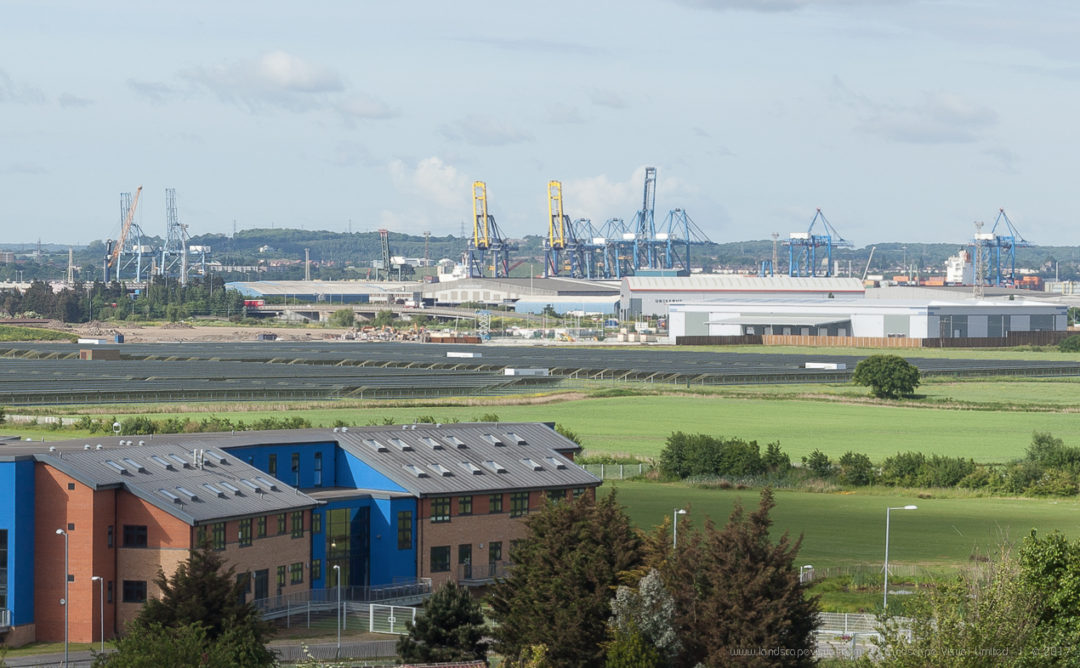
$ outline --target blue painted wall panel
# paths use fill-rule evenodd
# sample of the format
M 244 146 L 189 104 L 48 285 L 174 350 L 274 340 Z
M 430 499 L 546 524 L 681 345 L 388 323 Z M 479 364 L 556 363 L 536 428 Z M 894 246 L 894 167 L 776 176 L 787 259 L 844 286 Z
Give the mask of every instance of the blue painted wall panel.
M 8 531 L 7 606 L 12 612 L 14 626 L 34 623 L 34 501 L 35 489 L 33 460 L 13 462 L 0 462 L 0 528 Z

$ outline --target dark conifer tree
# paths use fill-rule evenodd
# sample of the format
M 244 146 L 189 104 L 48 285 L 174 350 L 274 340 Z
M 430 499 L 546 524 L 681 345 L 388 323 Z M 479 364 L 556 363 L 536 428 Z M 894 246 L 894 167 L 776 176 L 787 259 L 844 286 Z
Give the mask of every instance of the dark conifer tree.
M 423 602 L 422 610 L 418 612 L 415 624 L 410 623 L 408 635 L 402 636 L 397 643 L 397 655 L 405 662 L 433 663 L 481 660 L 486 658 L 487 644 L 482 639 L 486 631 L 483 615 L 478 601 L 474 600 L 467 589 L 452 582 L 444 586 Z

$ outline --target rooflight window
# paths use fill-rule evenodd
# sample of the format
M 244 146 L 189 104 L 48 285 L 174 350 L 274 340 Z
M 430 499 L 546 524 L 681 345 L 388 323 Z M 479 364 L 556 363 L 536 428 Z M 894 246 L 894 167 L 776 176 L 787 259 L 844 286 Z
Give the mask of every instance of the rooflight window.
M 220 486 L 229 491 L 235 495 L 240 494 L 241 491 L 240 488 L 226 481 L 221 481 Z
M 473 463 L 468 461 L 464 461 L 460 463 L 460 464 L 463 469 L 469 473 L 475 475 L 482 475 L 482 470 L 477 466 Z
M 421 469 L 417 466 L 412 464 L 405 464 L 401 467 L 416 477 L 419 478 L 427 477 L 427 474 Z
M 411 451 L 412 447 L 408 444 L 399 438 L 395 437 L 390 437 L 390 442 L 394 447 L 401 451 Z
M 493 460 L 485 460 L 483 463 L 485 467 L 491 470 L 496 473 L 506 473 L 506 469 L 499 464 Z
M 202 486 L 209 491 L 214 495 L 220 498 L 226 498 L 227 496 L 225 492 L 220 488 L 211 483 L 204 483 Z
M 168 490 L 164 489 L 157 489 L 158 493 L 162 496 L 166 498 L 175 503 L 181 503 L 182 501 L 179 497 Z
M 565 464 L 561 461 L 554 457 L 546 457 L 545 459 L 553 468 L 558 469 L 564 469 L 566 468 Z
M 452 475 L 451 471 L 441 464 L 437 463 L 433 463 L 428 465 L 429 468 L 434 471 L 439 475 L 443 477 L 447 477 Z
M 212 450 L 205 450 L 205 456 L 210 458 L 214 460 L 217 464 L 222 465 L 227 464 L 228 460 L 225 455 Z
M 199 500 L 198 499 L 197 495 L 193 492 L 182 486 L 179 486 L 175 488 L 182 494 L 188 497 L 193 501 Z
M 123 458 L 122 460 L 125 465 L 139 472 L 145 472 L 146 470 L 144 466 L 138 462 L 130 458 Z
M 151 455 L 150 458 L 151 460 L 163 468 L 167 470 L 174 470 L 173 464 L 161 457 L 157 455 Z
M 364 439 L 364 442 L 368 447 L 377 452 L 386 452 L 387 448 L 379 442 L 373 439 Z
M 122 475 L 130 473 L 127 468 L 113 460 L 106 460 L 104 464 Z
M 263 490 L 256 484 L 246 479 L 240 479 L 239 482 L 243 485 L 260 494 Z
M 536 462 L 530 458 L 526 458 L 521 460 L 523 464 L 531 468 L 532 470 L 537 471 L 543 470 L 540 464 Z
M 514 432 L 507 432 L 507 437 L 512 441 L 519 445 L 526 445 L 527 443 L 526 439 L 519 435 Z
M 434 450 L 439 450 L 443 449 L 443 444 L 430 436 L 426 436 L 421 439 L 423 442 Z
M 255 479 L 258 483 L 273 491 L 279 491 L 276 483 L 264 477 L 260 476 L 256 476 Z
M 449 436 L 445 439 L 459 449 L 464 449 L 467 447 L 465 443 L 459 437 L 455 436 Z
M 181 467 L 186 468 L 190 465 L 188 461 L 184 458 L 174 453 L 167 454 L 168 458 Z
M 492 444 L 496 446 L 504 446 L 505 444 L 500 438 L 494 435 L 490 434 L 483 434 L 484 438 Z

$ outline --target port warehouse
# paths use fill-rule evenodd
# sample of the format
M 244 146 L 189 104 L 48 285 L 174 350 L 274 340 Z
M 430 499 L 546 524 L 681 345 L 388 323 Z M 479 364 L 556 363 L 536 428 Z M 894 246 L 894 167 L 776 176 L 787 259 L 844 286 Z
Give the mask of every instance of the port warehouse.
M 64 640 L 64 582 L 65 544 L 69 553 L 70 639 L 76 643 L 100 640 L 99 597 L 104 597 L 105 636 L 112 637 L 137 614 L 145 600 L 158 594 L 154 580 L 159 568 L 169 574 L 204 537 L 240 572 L 250 572 L 249 598 L 266 611 L 287 598 L 338 587 L 337 574 L 347 597 L 355 598 L 375 588 L 405 583 L 437 587 L 450 579 L 472 587 L 487 584 L 505 571 L 511 541 L 524 537 L 523 518 L 549 501 L 594 494 L 600 480 L 572 463 L 579 447 L 542 423 L 461 423 L 140 437 L 66 441 L 49 444 L 14 441 L 0 445 L 0 628 L 8 645 Z

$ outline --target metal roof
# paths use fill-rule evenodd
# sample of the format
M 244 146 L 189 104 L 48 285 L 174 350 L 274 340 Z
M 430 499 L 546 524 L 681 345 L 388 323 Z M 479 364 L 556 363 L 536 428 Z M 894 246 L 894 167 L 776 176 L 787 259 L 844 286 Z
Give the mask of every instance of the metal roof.
M 238 517 L 269 514 L 306 509 L 319 505 L 315 499 L 224 452 L 207 451 L 204 456 L 196 457 L 191 450 L 174 443 L 111 448 L 71 449 L 70 442 L 66 447 L 35 454 L 34 458 L 67 474 L 94 489 L 121 487 L 162 510 L 192 525 Z M 45 443 L 37 446 L 44 450 Z
M 757 325 L 761 324 L 797 326 L 820 326 L 832 324 L 850 322 L 850 317 L 844 318 L 839 318 L 831 316 L 794 316 L 783 314 L 761 313 L 755 313 L 714 320 L 708 320 L 706 324 L 724 324 Z
M 866 291 L 860 279 L 851 277 L 797 277 L 775 276 L 768 277 L 725 275 L 693 275 L 686 277 L 662 277 L 632 276 L 624 277 L 624 288 L 628 288 L 632 291 L 697 292 L 844 292 L 861 294 Z

